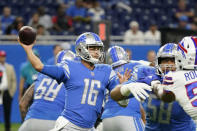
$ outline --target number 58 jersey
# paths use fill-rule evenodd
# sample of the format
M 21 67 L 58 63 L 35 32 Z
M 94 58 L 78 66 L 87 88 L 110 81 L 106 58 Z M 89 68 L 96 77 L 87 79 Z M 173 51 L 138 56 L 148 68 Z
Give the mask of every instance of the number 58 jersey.
M 176 99 L 182 107 L 187 114 L 191 116 L 190 117 L 194 120 L 197 120 L 197 71 L 193 70 L 187 71 L 182 70 L 184 71 L 169 72 L 165 77 L 163 81 L 164 90 L 171 91 L 175 94 Z

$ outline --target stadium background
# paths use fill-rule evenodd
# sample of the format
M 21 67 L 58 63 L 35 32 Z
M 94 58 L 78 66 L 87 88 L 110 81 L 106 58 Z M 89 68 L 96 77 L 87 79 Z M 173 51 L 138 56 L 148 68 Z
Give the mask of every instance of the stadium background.
M 152 50 L 156 51 L 160 48 L 160 44 L 156 45 L 126 45 L 122 44 L 123 41 L 121 37 L 128 28 L 129 30 L 129 25 L 130 21 L 135 20 L 139 22 L 140 28 L 142 31 L 146 31 L 153 20 L 157 25 L 161 31 L 164 30 L 164 34 L 162 31 L 162 43 L 167 42 L 173 38 L 176 34 L 176 38 L 169 42 L 177 42 L 180 38 L 186 34 L 193 34 L 196 32 L 185 31 L 181 32 L 181 35 L 179 30 L 174 29 L 167 31 L 165 30 L 173 26 L 173 24 L 177 22 L 173 15 L 174 15 L 178 0 L 119 0 L 132 7 L 132 12 L 130 13 L 123 9 L 115 6 L 116 0 L 98 0 L 100 3 L 102 8 L 104 8 L 106 17 L 105 18 L 106 21 L 110 21 L 111 25 L 110 36 L 112 35 L 110 45 L 119 45 L 123 46 L 123 48 L 132 50 L 132 59 L 137 60 L 146 60 L 147 51 Z M 11 120 L 12 123 L 21 123 L 18 102 L 18 88 L 20 75 L 19 72 L 21 63 L 27 60 L 24 50 L 20 47 L 16 41 L 12 41 L 17 37 L 15 36 L 6 36 L 0 35 L 0 50 L 5 50 L 7 53 L 7 62 L 14 65 L 17 77 L 17 90 L 14 96 L 12 105 Z M 31 16 L 37 9 L 41 5 L 46 7 L 46 12 L 51 15 L 51 16 L 55 14 L 58 4 L 57 0 L 2 0 L 0 4 L 1 9 L 8 4 L 12 9 L 12 15 L 19 16 L 17 15 L 23 16 L 26 24 Z M 66 41 L 72 45 L 72 49 L 74 52 L 74 44 L 73 39 L 70 41 L 69 36 L 76 38 L 76 34 L 77 35 L 83 32 L 89 31 L 93 31 L 93 23 L 74 23 L 75 30 L 74 34 L 69 32 L 65 32 L 61 34 L 54 32 L 49 32 L 53 35 L 59 35 L 62 39 L 61 35 L 67 35 Z M 55 43 L 61 43 L 65 40 L 63 37 L 62 41 L 47 41 L 38 44 L 34 47 L 39 51 L 42 61 L 47 61 L 52 55 L 52 45 Z M 188 0 L 187 3 L 188 8 L 195 8 L 196 0 Z M 65 3 L 72 5 L 74 2 L 74 0 L 65 0 Z M 0 122 L 3 122 L 2 110 L 0 113 Z M 166 37 L 165 33 L 169 33 L 172 32 L 171 35 Z M 0 9 L 0 14 L 2 14 L 2 10 Z

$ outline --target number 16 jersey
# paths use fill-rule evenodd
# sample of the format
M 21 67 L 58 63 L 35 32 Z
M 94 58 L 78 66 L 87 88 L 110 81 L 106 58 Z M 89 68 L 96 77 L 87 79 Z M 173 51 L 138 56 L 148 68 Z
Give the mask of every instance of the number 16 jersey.
M 104 97 L 104 93 L 106 88 L 110 90 L 111 90 L 119 83 L 115 73 L 112 69 L 111 66 L 104 64 L 96 64 L 93 70 L 91 70 L 85 67 L 81 62 L 82 61 L 66 61 L 55 67 L 49 66 L 45 66 L 42 72 L 51 76 L 55 78 L 59 82 L 64 82 L 64 85 L 66 89 L 65 106 L 63 113 L 62 111 L 62 116 L 64 117 L 74 124 L 80 127 L 85 128 L 92 128 L 94 125 L 98 116 L 100 115 Z M 51 71 L 46 71 L 49 70 Z

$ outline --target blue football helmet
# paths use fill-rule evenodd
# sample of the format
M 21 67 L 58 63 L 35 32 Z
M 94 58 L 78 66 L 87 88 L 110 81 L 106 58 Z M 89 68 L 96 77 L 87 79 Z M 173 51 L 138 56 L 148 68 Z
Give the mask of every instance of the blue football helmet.
M 60 63 L 66 60 L 74 60 L 76 56 L 71 50 L 63 50 L 59 52 L 56 56 L 56 63 Z
M 175 63 L 175 58 L 177 54 L 177 44 L 173 43 L 166 43 L 166 44 L 162 46 L 159 50 L 157 54 L 156 64 L 156 68 L 157 68 L 159 73 L 162 74 L 166 74 L 166 73 L 174 68 L 176 68 L 175 65 L 171 64 L 161 64 L 161 61 L 165 59 L 169 58 L 173 60 Z M 165 68 L 165 72 L 162 71 L 162 68 Z
M 113 68 L 129 62 L 129 58 L 127 53 L 126 52 L 122 47 L 118 46 L 112 46 L 112 47 L 108 49 L 106 57 L 107 60 L 106 60 L 108 64 L 111 64 Z
M 94 33 L 90 32 L 87 32 L 82 34 L 77 38 L 75 47 L 76 55 L 78 56 L 85 61 L 89 62 L 93 64 L 95 64 L 103 62 L 104 58 L 104 47 L 103 43 L 98 35 Z M 100 47 L 100 52 L 99 57 L 98 59 L 91 56 L 91 55 L 88 50 L 89 47 L 94 47 L 92 46 L 96 47 Z

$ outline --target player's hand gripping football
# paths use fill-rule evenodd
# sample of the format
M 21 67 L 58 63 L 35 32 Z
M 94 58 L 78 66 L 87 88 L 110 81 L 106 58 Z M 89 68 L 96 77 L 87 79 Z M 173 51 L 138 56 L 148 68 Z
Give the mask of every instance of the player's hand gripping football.
M 18 39 L 19 44 L 23 47 L 25 51 L 30 50 L 32 50 L 33 47 L 36 41 L 36 39 L 32 44 L 28 45 L 22 43 L 18 37 L 17 41 Z
M 162 86 L 160 81 L 156 80 L 155 80 L 151 82 L 151 86 L 153 91 L 159 99 L 160 97 L 161 99 L 161 97 L 163 93 L 163 86 Z

